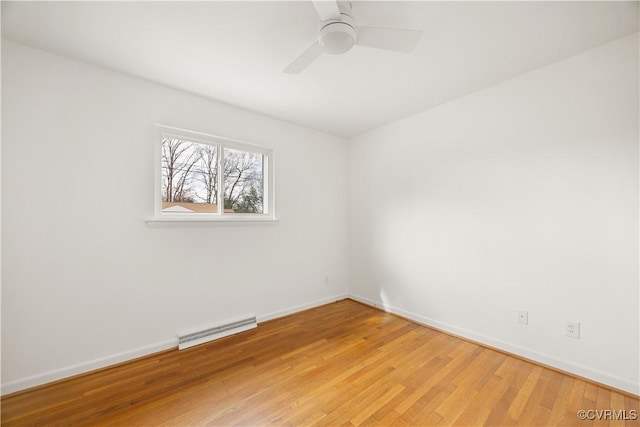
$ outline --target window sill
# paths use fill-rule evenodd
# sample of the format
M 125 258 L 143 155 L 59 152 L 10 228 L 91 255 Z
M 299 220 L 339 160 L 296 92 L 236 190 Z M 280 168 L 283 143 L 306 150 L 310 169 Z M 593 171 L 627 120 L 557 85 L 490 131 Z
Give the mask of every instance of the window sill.
M 200 217 L 187 216 L 183 217 L 155 217 L 144 220 L 149 227 L 155 228 L 178 227 L 203 226 L 224 226 L 247 225 L 273 225 L 279 223 L 278 219 L 267 217 L 258 217 L 254 216 L 250 217 L 213 217 L 209 216 L 205 217 Z

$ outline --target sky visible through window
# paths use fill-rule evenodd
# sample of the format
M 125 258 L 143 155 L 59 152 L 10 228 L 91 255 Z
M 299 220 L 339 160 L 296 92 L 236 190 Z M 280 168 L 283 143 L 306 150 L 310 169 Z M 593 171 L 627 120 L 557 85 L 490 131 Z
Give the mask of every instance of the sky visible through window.
M 222 162 L 218 159 L 220 146 L 194 142 L 179 138 L 162 137 L 162 212 L 213 213 L 219 212 L 217 205 L 221 195 L 224 201 L 224 213 L 263 213 L 264 183 L 264 156 L 258 153 L 230 148 L 222 148 Z M 222 177 L 218 176 L 220 166 L 222 166 Z

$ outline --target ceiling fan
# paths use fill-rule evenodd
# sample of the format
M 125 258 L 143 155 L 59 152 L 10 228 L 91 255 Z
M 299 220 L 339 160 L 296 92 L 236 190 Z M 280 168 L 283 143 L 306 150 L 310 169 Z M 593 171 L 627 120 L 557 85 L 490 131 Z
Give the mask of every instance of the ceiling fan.
M 351 3 L 333 0 L 314 0 L 313 4 L 321 20 L 318 32 L 318 40 L 314 43 L 289 65 L 284 69 L 284 73 L 298 74 L 324 53 L 337 55 L 347 52 L 355 45 L 402 52 L 411 52 L 416 46 L 422 35 L 422 30 L 398 29 L 361 26 L 357 26 L 352 14 Z

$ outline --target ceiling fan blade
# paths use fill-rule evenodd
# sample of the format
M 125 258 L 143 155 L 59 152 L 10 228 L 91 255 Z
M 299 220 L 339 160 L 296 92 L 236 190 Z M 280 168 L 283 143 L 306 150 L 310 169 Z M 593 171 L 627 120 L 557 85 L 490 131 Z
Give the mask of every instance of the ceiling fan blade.
M 308 66 L 323 53 L 322 49 L 319 43 L 315 42 L 303 53 L 297 58 L 288 66 L 283 70 L 285 73 L 292 74 L 298 74 L 302 71 Z
M 341 15 L 337 2 L 334 0 L 314 0 L 313 4 L 321 20 L 323 21 L 331 19 L 339 19 Z
M 373 27 L 359 27 L 357 35 L 356 45 L 409 53 L 414 50 L 422 36 L 423 31 L 419 30 L 397 29 Z

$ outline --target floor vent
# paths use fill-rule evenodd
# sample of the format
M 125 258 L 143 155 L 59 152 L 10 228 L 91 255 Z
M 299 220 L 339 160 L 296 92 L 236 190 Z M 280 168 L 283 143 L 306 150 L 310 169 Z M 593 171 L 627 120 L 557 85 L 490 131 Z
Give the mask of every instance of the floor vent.
M 255 316 L 231 322 L 221 325 L 211 327 L 193 332 L 180 334 L 178 335 L 179 341 L 179 350 L 181 350 L 221 338 L 241 332 L 249 330 L 257 327 L 257 320 Z

